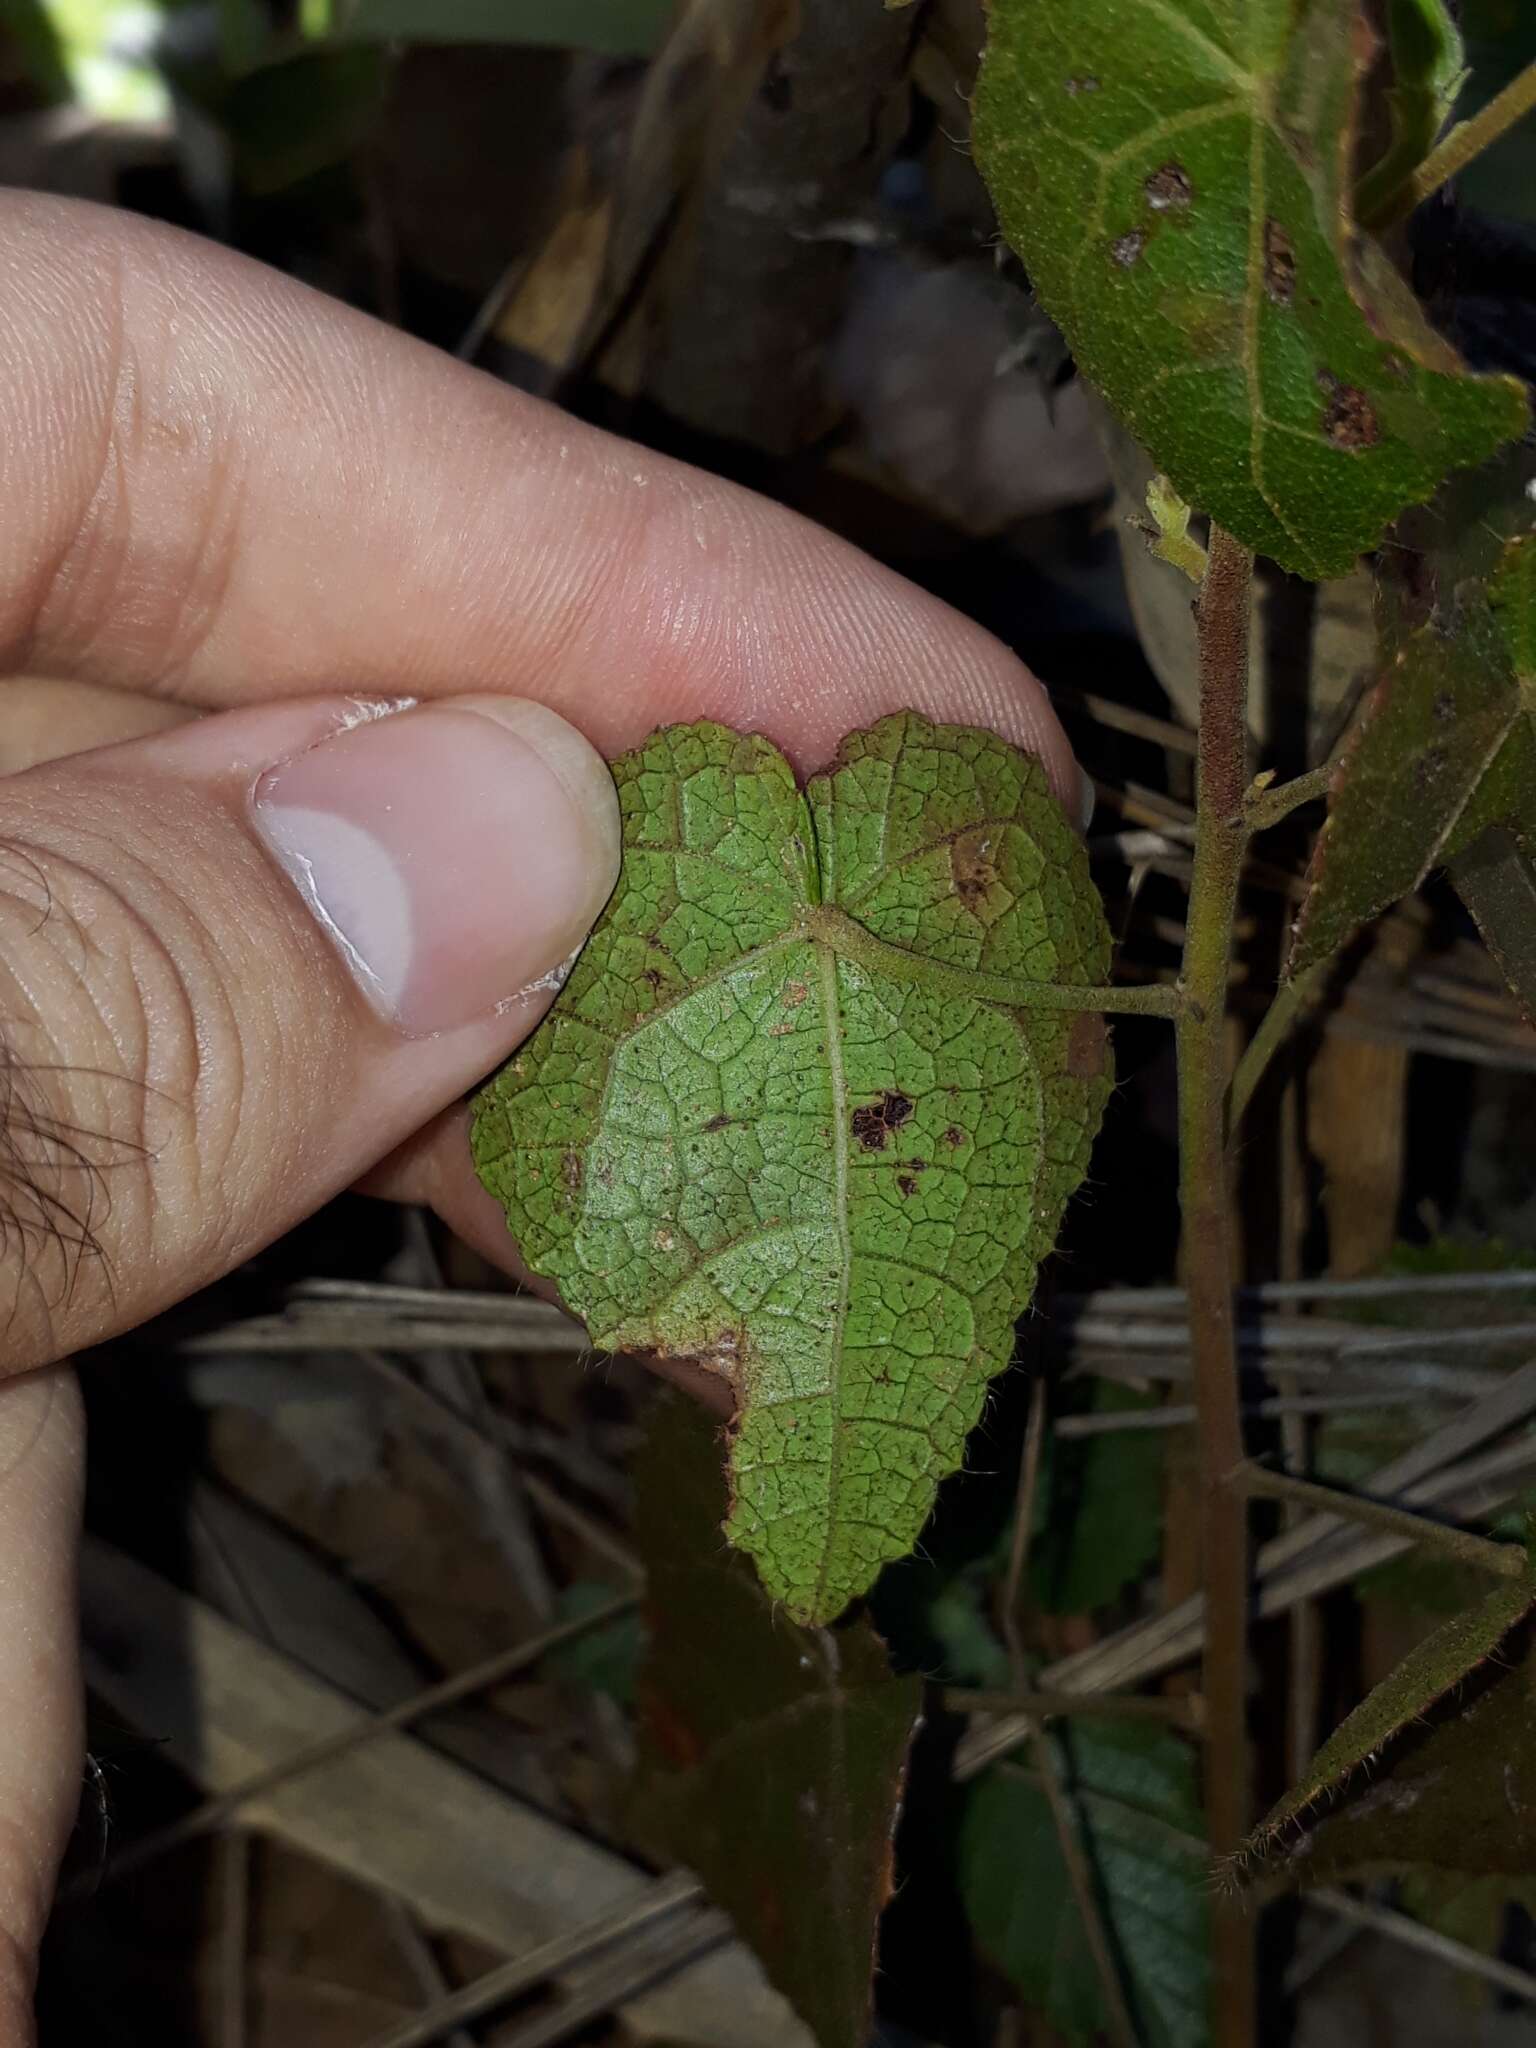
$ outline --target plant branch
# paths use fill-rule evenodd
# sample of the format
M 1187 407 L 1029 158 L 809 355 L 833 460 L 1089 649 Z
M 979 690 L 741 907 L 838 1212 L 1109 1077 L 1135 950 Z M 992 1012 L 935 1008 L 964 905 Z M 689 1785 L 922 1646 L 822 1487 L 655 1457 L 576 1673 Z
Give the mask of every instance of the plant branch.
M 1177 1026 L 1182 1213 L 1193 1382 L 1200 1422 L 1204 1589 L 1207 1632 L 1202 1686 L 1207 1715 L 1205 1788 L 1210 1847 L 1217 1858 L 1233 1855 L 1246 1837 L 1250 1812 L 1250 1767 L 1246 1724 L 1248 1553 L 1246 1496 L 1232 1481 L 1245 1459 L 1239 1402 L 1231 1227 L 1225 1135 L 1225 1021 L 1238 887 L 1246 846 L 1246 717 L 1253 555 L 1213 523 L 1207 573 L 1196 607 L 1200 679 L 1197 827 L 1182 981 L 1189 1006 Z M 1213 1900 L 1213 2037 L 1227 2048 L 1251 2048 L 1257 2023 L 1252 1925 L 1235 1899 Z
M 1530 64 L 1473 118 L 1456 125 L 1402 183 L 1387 195 L 1362 223 L 1371 230 L 1380 231 L 1404 219 L 1536 108 L 1536 63 Z
M 1327 796 L 1337 771 L 1337 760 L 1331 761 L 1283 783 L 1273 786 L 1261 779 L 1249 790 L 1245 806 L 1248 829 L 1251 834 L 1270 829 L 1303 805 Z
M 1331 960 L 1320 961 L 1294 978 L 1281 985 L 1238 1064 L 1228 1095 L 1227 1126 L 1229 1137 L 1234 1136 L 1273 1057 L 1323 989 Z
M 1023 1714 L 1040 1722 L 1062 1716 L 1138 1720 L 1179 1727 L 1197 1734 L 1206 1726 L 1203 1702 L 1198 1695 L 1152 1695 L 1071 1693 L 1057 1690 L 1000 1690 L 944 1686 L 944 1706 L 953 1712 Z
M 1415 1543 L 1436 1547 L 1463 1564 L 1511 1578 L 1524 1577 L 1530 1570 L 1529 1559 L 1519 1546 L 1486 1538 L 1400 1507 L 1249 1462 L 1243 1469 L 1243 1483 L 1250 1494 L 1280 1499 L 1402 1536 Z

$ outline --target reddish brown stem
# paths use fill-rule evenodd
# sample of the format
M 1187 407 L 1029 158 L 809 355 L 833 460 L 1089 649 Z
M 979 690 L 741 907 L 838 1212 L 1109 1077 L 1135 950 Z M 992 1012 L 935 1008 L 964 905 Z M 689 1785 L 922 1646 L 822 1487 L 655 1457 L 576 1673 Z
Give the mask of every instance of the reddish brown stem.
M 1247 789 L 1246 718 L 1252 554 L 1213 525 L 1206 578 L 1196 608 L 1200 663 L 1197 827 L 1183 975 L 1189 1009 L 1178 1024 L 1182 1215 L 1193 1381 L 1200 1426 L 1206 1648 L 1202 1686 L 1206 1708 L 1206 1812 L 1212 1852 L 1219 1859 L 1234 1854 L 1246 1836 L 1250 1813 L 1250 1772 L 1246 1722 L 1248 1515 L 1240 1478 L 1244 1456 L 1238 1385 L 1224 1104 L 1226 1093 L 1225 1017 L 1238 886 L 1248 834 L 1243 805 Z M 1219 1894 L 1213 1901 L 1213 2037 L 1225 2048 L 1252 2048 L 1256 2019 L 1252 1925 L 1240 1902 Z

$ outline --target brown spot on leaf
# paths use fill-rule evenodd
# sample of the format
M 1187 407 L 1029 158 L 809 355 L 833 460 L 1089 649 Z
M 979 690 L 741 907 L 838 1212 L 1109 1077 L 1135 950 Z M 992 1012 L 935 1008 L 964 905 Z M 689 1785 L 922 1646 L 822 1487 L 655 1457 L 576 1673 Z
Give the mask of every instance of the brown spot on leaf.
M 1363 391 L 1342 381 L 1325 368 L 1317 373 L 1317 382 L 1328 398 L 1322 422 L 1323 432 L 1334 445 L 1349 452 L 1357 452 L 1376 444 L 1380 438 L 1380 426 L 1370 401 Z
M 918 1191 L 918 1181 L 911 1174 L 902 1174 L 897 1177 L 897 1186 L 903 1196 L 910 1197 Z
M 1297 266 L 1293 242 L 1285 229 L 1273 217 L 1265 221 L 1263 265 L 1265 293 L 1274 304 L 1284 307 L 1291 304 L 1295 294 Z
M 1183 166 L 1176 161 L 1170 160 L 1147 177 L 1144 188 L 1148 202 L 1154 211 L 1184 210 L 1190 206 L 1194 197 L 1192 181 Z
M 874 1103 L 854 1109 L 850 1121 L 851 1134 L 863 1149 L 870 1151 L 885 1150 L 893 1132 L 900 1129 L 912 1116 L 914 1105 L 912 1099 L 896 1090 L 886 1090 Z
M 965 1134 L 958 1126 L 950 1125 L 943 1134 L 943 1142 L 951 1148 L 957 1148 L 965 1143 Z
M 663 978 L 660 970 L 653 966 L 649 966 L 643 972 L 642 979 L 654 989 L 661 986 Z
M 729 1114 L 722 1112 L 712 1118 L 702 1126 L 702 1130 L 707 1133 L 714 1133 L 729 1127 L 736 1121 Z
M 991 858 L 992 839 L 990 834 L 965 834 L 951 847 L 951 864 L 954 889 L 965 907 L 974 913 L 981 907 L 998 880 L 997 870 Z
M 567 1150 L 562 1157 L 562 1179 L 567 1190 L 574 1194 L 581 1189 L 583 1179 L 583 1167 L 580 1154 L 574 1150 Z
M 1100 89 L 1100 81 L 1094 76 L 1083 76 L 1081 77 L 1069 77 L 1066 83 L 1066 90 L 1069 96 L 1075 97 L 1080 95 L 1097 93 Z
M 1108 1031 L 1104 1016 L 1089 1011 L 1075 1014 L 1069 1029 L 1066 1061 L 1068 1074 L 1075 1079 L 1095 1079 L 1105 1070 L 1108 1051 Z
M 1454 719 L 1456 707 L 1452 694 L 1443 690 L 1436 693 L 1432 705 L 1433 715 L 1437 721 L 1448 722 Z
M 783 1005 L 787 1008 L 797 1008 L 806 1001 L 809 994 L 808 985 L 802 980 L 792 979 L 786 983 L 782 998 Z
M 1126 269 L 1134 267 L 1140 259 L 1146 246 L 1148 238 L 1144 231 L 1137 229 L 1124 234 L 1111 244 L 1111 255 L 1117 264 Z

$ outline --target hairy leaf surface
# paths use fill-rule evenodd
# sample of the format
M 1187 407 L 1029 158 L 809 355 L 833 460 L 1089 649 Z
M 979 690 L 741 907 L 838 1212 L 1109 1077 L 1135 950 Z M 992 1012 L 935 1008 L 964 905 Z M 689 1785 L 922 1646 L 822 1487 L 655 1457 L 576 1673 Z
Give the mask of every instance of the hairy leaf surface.
M 1286 568 L 1314 578 L 1345 575 L 1403 507 L 1426 500 L 1449 470 L 1478 462 L 1523 429 L 1528 407 L 1516 381 L 1467 375 L 1378 249 L 1352 231 L 1348 209 L 1359 80 L 1373 50 L 1359 9 L 1331 0 L 993 0 L 974 123 L 977 151 L 1005 231 L 1079 362 L 1184 498 Z
M 655 1851 L 694 1869 L 824 2048 L 865 2048 L 876 1925 L 892 1889 L 892 1843 L 909 1747 L 921 1706 L 921 1681 L 893 1675 L 881 1641 L 865 1618 L 837 1630 L 802 1629 L 784 1622 L 744 1558 L 722 1547 L 717 1533 L 726 1502 L 715 1427 L 698 1405 L 668 1390 L 657 1394 L 637 1470 L 637 1537 L 646 1568 L 650 1640 L 638 1687 L 644 1749 L 632 1819 Z
M 1530 524 L 1531 455 L 1522 449 L 1490 478 L 1467 478 L 1432 521 L 1405 522 L 1405 537 L 1426 542 L 1424 557 L 1379 578 L 1377 680 L 1334 778 L 1327 822 L 1315 845 L 1289 971 L 1293 975 L 1337 952 L 1359 927 L 1418 886 L 1433 868 L 1447 862 L 1527 1009 L 1536 1009 L 1527 919 L 1530 859 L 1536 852 L 1536 539 Z
M 473 1139 L 478 1167 L 533 1269 L 552 1278 L 601 1346 L 699 1360 L 728 1379 L 737 1400 L 728 1535 L 755 1558 L 767 1589 L 800 1621 L 829 1619 L 916 1539 L 940 1478 L 956 1467 L 1070 1195 L 1082 1177 L 1107 1087 L 1102 1019 L 1050 1004 L 1055 988 L 1103 983 L 1109 939 L 1081 845 L 1033 760 L 994 736 L 899 714 L 845 741 L 834 765 L 803 790 L 773 744 L 707 724 L 665 730 L 616 764 L 626 847 L 620 885 L 548 1020 L 477 1100 Z
M 1288 1849 L 1288 1838 L 1304 1833 L 1305 1818 L 1326 1798 L 1348 1787 L 1362 1769 L 1375 1763 L 1390 1744 L 1494 1654 L 1501 1643 L 1530 1612 L 1536 1597 L 1536 1576 L 1506 1580 L 1429 1635 L 1343 1721 L 1318 1752 L 1302 1778 L 1269 1813 L 1251 1837 L 1245 1855 L 1262 1862 Z

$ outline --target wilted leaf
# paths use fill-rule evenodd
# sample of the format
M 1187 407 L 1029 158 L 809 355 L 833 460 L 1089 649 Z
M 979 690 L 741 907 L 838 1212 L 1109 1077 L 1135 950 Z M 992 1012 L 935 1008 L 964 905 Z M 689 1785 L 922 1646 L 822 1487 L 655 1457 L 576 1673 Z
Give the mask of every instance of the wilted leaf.
M 993 0 L 974 126 L 977 150 L 1005 231 L 1087 376 L 1100 387 L 1183 497 L 1284 567 L 1315 578 L 1344 575 L 1403 507 L 1427 499 L 1450 469 L 1476 463 L 1524 428 L 1528 406 L 1516 381 L 1468 376 L 1376 247 L 1351 235 L 1348 206 L 1359 79 L 1372 51 L 1360 11 L 1332 0 Z
M 1488 1658 L 1536 1603 L 1536 1580 L 1528 1575 L 1502 1582 L 1472 1606 L 1434 1631 L 1342 1722 L 1319 1751 L 1303 1777 L 1268 1814 L 1245 1846 L 1244 1862 L 1266 1863 L 1298 1852 L 1285 1838 L 1302 1830 L 1310 1811 L 1326 1798 L 1345 1792 L 1359 1771 L 1371 1764 L 1370 1786 L 1357 1810 L 1374 1810 L 1380 1753 Z
M 892 1841 L 908 1748 L 920 1706 L 920 1680 L 892 1676 L 881 1642 L 864 1620 L 837 1631 L 800 1629 L 778 1613 L 745 1560 L 723 1548 L 717 1535 L 726 1500 L 714 1427 L 693 1404 L 667 1392 L 657 1397 L 637 1480 L 638 1536 L 647 1571 L 650 1645 L 638 1688 L 647 1752 L 639 1783 L 636 1822 L 659 1852 L 694 1869 L 825 2048 L 865 2048 L 875 1928 L 891 1889 Z
M 1161 1551 L 1165 1433 L 1152 1430 L 1125 1430 L 1052 1441 L 1049 1469 L 1031 1552 L 1031 1574 L 1040 1603 L 1051 1613 L 1084 1614 L 1106 1606 L 1151 1566 Z M 1094 1379 L 1091 1409 L 1098 1413 L 1157 1407 L 1157 1398 L 1107 1380 Z
M 1199 2048 L 1208 2038 L 1207 2001 L 1209 1884 L 1193 1753 L 1168 1732 L 1139 1726 L 1081 1723 L 1056 1744 L 1140 2036 L 1149 2048 Z M 1076 1907 L 1045 1793 L 1033 1773 L 1005 1764 L 982 1776 L 969 1796 L 960 1839 L 960 1882 L 966 1909 L 980 1947 L 1028 2001 L 1074 2042 L 1095 2043 L 1103 2036 L 1104 2018 L 1099 1980 Z
M 829 1620 L 916 1540 L 940 1479 L 957 1466 L 1069 1196 L 1081 1178 L 1107 1086 L 1102 1020 L 1042 1007 L 1055 985 L 1103 982 L 1108 936 L 1081 845 L 1032 759 L 992 735 L 931 724 L 907 712 L 845 740 L 835 765 L 801 792 L 777 748 L 709 724 L 670 729 L 616 763 L 626 848 L 620 885 L 548 1020 L 476 1101 L 474 1156 L 533 1269 L 552 1278 L 601 1346 L 694 1359 L 727 1378 L 738 1404 L 728 1536 L 755 1557 L 767 1589 L 798 1620 Z

